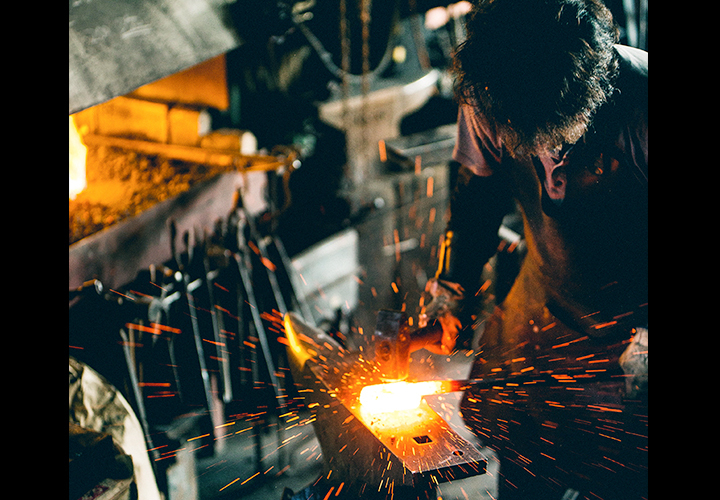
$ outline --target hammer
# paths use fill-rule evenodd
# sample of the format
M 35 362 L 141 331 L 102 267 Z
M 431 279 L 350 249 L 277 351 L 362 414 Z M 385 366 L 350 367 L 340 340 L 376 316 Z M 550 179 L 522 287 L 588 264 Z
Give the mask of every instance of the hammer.
M 427 345 L 439 342 L 442 335 L 442 325 L 437 319 L 425 327 L 413 330 L 409 327 L 406 315 L 403 312 L 385 309 L 378 312 L 377 321 L 370 351 L 382 379 L 387 382 L 405 380 L 408 375 L 410 353 L 420 349 Z

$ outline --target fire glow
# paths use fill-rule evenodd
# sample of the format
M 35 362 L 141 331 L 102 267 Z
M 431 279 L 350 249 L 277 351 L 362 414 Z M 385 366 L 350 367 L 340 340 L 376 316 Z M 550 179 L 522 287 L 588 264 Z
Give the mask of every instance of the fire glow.
M 86 158 L 87 148 L 82 142 L 80 135 L 74 124 L 73 116 L 70 114 L 69 121 L 69 199 L 74 200 L 77 195 L 86 187 Z
M 367 386 L 362 389 L 359 398 L 363 411 L 370 413 L 382 413 L 415 409 L 419 406 L 423 397 L 427 395 L 439 394 L 448 391 L 442 381 L 428 381 L 411 383 L 402 381 L 384 384 L 380 384 Z

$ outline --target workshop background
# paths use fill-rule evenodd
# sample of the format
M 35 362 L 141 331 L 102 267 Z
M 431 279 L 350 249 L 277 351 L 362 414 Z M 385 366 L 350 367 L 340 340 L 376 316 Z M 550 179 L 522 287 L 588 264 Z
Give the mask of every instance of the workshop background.
M 434 274 L 457 165 L 451 161 L 457 110 L 448 69 L 454 47 L 463 40 L 467 3 L 436 0 L 152 0 L 136 1 L 70 1 L 69 24 L 69 223 L 70 497 L 193 500 L 254 498 L 288 500 L 333 472 L 316 434 L 314 409 L 306 401 L 307 390 L 292 377 L 283 317 L 290 311 L 347 350 L 359 349 L 375 326 L 379 309 L 401 310 L 416 324 L 426 280 Z M 457 412 L 458 393 L 427 398 L 430 407 L 488 458 L 483 472 L 438 484 L 432 491 L 443 498 L 495 498 L 497 462 L 492 452 L 468 435 Z M 516 213 L 503 221 L 500 251 L 485 268 L 485 310 L 505 295 L 523 256 L 522 226 Z M 607 1 L 621 28 L 621 43 L 647 49 L 647 0 Z M 411 368 L 432 372 L 432 378 L 463 378 L 468 374 L 476 345 L 469 345 L 446 357 L 419 351 L 412 355 Z M 343 498 L 339 488 L 326 497 Z

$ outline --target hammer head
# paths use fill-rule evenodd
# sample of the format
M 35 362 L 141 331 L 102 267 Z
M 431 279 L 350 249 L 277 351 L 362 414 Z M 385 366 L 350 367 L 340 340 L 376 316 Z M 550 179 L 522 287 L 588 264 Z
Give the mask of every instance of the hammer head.
M 384 381 L 398 381 L 407 379 L 410 356 L 410 346 L 411 338 L 407 318 L 403 312 L 390 310 L 379 310 L 377 321 L 373 338 L 371 351 L 374 355 L 374 360 L 381 377 Z

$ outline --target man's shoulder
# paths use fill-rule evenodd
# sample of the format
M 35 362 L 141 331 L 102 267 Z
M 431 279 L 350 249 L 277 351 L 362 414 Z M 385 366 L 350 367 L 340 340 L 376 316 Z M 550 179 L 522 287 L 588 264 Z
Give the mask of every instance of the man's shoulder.
M 634 73 L 647 78 L 648 68 L 648 52 L 638 48 L 617 44 L 614 47 L 620 58 L 621 65 L 627 68 Z
M 619 58 L 619 75 L 615 84 L 618 91 L 617 102 L 623 107 L 646 109 L 648 98 L 648 52 L 637 48 L 621 45 L 614 45 Z

